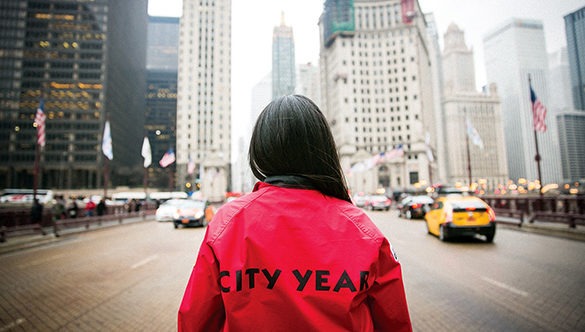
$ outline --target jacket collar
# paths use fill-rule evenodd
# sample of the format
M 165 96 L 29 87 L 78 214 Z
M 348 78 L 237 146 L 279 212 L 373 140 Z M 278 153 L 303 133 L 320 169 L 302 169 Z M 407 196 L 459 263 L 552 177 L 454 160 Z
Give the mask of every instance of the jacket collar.
M 270 176 L 265 178 L 263 182 L 259 182 L 255 185 L 254 190 L 255 191 L 266 185 L 266 184 L 281 187 L 287 188 L 304 189 L 315 189 L 310 180 L 306 178 L 301 176 L 291 175 L 281 175 L 277 176 Z

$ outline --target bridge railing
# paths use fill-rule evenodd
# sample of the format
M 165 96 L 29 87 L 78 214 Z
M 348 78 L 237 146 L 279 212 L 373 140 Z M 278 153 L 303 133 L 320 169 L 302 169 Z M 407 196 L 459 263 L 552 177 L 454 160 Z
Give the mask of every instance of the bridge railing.
M 534 223 L 536 221 L 554 222 L 567 224 L 569 227 L 574 228 L 578 225 L 585 225 L 585 195 L 536 196 L 513 196 L 491 195 L 480 196 L 494 209 L 497 215 L 508 216 L 519 220 L 519 227 L 524 222 Z

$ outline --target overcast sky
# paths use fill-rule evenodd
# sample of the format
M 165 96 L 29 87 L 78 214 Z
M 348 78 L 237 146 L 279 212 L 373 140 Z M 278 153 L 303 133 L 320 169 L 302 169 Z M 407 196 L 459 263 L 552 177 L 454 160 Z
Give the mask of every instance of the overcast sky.
M 287 25 L 292 26 L 295 40 L 296 63 L 312 62 L 317 65 L 319 54 L 319 32 L 317 24 L 323 7 L 323 0 L 232 0 L 232 122 L 234 129 L 232 136 L 235 141 L 241 133 L 237 130 L 243 127 L 241 124 L 248 121 L 251 104 L 251 88 L 271 71 L 272 34 L 274 26 L 280 24 L 281 12 L 285 12 L 285 21 Z M 456 23 L 465 33 L 467 45 L 473 48 L 475 57 L 476 77 L 478 88 L 486 84 L 482 42 L 483 36 L 504 21 L 510 17 L 536 19 L 543 21 L 548 52 L 553 52 L 566 45 L 563 16 L 585 6 L 585 0 L 418 0 L 424 13 L 433 12 L 438 26 L 441 46 L 444 33 L 451 22 Z M 182 0 L 149 0 L 149 14 L 157 16 L 180 16 Z

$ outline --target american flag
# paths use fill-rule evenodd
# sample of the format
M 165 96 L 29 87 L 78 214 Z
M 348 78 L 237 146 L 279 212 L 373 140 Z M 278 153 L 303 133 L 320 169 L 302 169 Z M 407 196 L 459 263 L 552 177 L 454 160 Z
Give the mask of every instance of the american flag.
M 175 155 L 172 149 L 169 149 L 163 156 L 159 162 L 159 165 L 164 168 L 165 168 L 175 162 Z
M 34 123 L 35 126 L 37 130 L 37 144 L 41 146 L 42 147 L 44 147 L 46 142 L 45 132 L 45 128 L 46 116 L 44 113 L 44 102 L 41 100 L 39 107 L 36 112 Z
M 545 121 L 547 111 L 545 107 L 537 97 L 530 84 L 530 95 L 532 107 L 534 130 L 541 132 L 546 132 L 547 128 Z
M 192 175 L 194 173 L 195 167 L 195 162 L 191 159 L 190 155 L 188 159 L 187 171 L 189 175 Z

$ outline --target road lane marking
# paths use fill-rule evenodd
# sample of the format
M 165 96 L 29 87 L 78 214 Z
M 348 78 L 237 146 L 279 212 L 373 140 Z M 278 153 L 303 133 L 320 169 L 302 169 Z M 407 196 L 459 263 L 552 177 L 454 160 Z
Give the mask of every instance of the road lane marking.
M 482 277 L 481 279 L 491 284 L 501 288 L 509 291 L 518 295 L 524 296 L 525 297 L 529 296 L 529 293 L 527 292 L 501 282 L 487 277 Z
M 26 320 L 22 318 L 17 319 L 17 320 L 5 325 L 1 327 L 0 328 L 0 332 L 7 331 L 17 326 L 21 325 L 26 322 Z
M 152 255 L 138 262 L 131 266 L 131 269 L 135 269 L 149 263 L 150 262 L 158 258 L 158 255 Z

